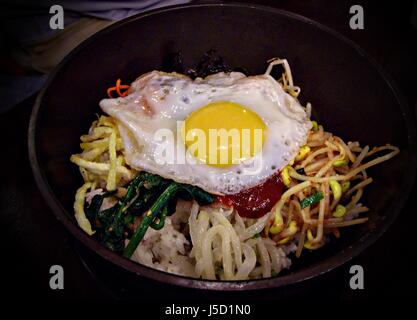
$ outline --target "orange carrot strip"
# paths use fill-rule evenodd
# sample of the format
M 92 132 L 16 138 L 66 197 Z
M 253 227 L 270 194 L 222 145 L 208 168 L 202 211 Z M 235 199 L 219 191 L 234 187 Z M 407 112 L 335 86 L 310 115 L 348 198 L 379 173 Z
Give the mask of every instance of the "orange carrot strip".
M 118 79 L 116 82 L 116 91 L 119 96 L 121 96 L 120 87 L 121 79 Z
M 116 88 L 115 87 L 111 87 L 107 89 L 107 94 L 109 98 L 113 98 L 111 94 L 111 92 L 116 90 Z
M 118 79 L 116 82 L 116 86 L 108 88 L 107 91 L 107 96 L 108 94 L 109 98 L 113 98 L 111 93 L 115 90 L 120 97 L 124 97 L 127 96 L 128 93 L 128 89 L 131 87 L 128 85 L 121 85 L 121 79 Z M 122 92 L 121 93 L 121 89 L 126 89 L 126 91 Z

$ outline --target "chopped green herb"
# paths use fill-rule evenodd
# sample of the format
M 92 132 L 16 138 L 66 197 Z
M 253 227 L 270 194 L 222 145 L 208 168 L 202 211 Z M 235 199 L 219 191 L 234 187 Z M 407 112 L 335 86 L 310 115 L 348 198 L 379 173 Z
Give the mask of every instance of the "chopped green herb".
M 303 209 L 314 204 L 318 202 L 324 198 L 324 196 L 322 192 L 318 192 L 310 196 L 303 199 L 300 203 L 302 209 Z

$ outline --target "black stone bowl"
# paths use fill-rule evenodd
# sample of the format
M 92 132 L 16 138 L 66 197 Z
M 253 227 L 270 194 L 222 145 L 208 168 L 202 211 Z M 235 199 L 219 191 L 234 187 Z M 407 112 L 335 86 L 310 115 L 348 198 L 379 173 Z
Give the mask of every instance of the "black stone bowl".
M 51 75 L 37 99 L 32 115 L 29 131 L 29 147 L 31 164 L 39 188 L 56 216 L 81 244 L 117 266 L 140 276 L 179 286 L 217 290 L 244 290 L 276 287 L 301 281 L 326 272 L 344 263 L 365 249 L 384 233 L 402 209 L 411 189 L 416 169 L 416 133 L 413 118 L 401 95 L 381 68 L 356 45 L 339 34 L 313 21 L 288 12 L 261 6 L 230 4 L 205 4 L 171 7 L 137 15 L 114 24 L 85 41 L 70 54 Z M 290 63 L 296 84 L 302 88 L 301 103 L 311 102 L 317 118 L 325 128 L 347 140 L 358 140 L 364 145 L 374 146 L 389 143 L 401 148 L 400 155 L 386 163 L 370 169 L 369 174 L 376 180 L 367 189 L 362 202 L 371 208 L 369 223 L 344 229 L 341 238 L 312 253 L 304 252 L 300 259 L 294 258 L 292 269 L 270 279 L 232 282 L 204 281 L 168 274 L 137 264 L 110 251 L 84 233 L 77 225 L 73 216 L 73 202 L 76 189 L 81 185 L 81 178 L 76 166 L 69 162 L 70 155 L 79 151 L 79 136 L 86 132 L 99 110 L 98 102 L 106 95 L 106 89 L 114 84 L 116 78 L 121 78 L 127 82 L 148 71 L 161 68 L 167 57 L 178 50 L 183 53 L 185 65 L 193 66 L 208 49 L 216 49 L 229 65 L 243 67 L 251 74 L 264 73 L 267 59 L 274 57 L 286 57 Z

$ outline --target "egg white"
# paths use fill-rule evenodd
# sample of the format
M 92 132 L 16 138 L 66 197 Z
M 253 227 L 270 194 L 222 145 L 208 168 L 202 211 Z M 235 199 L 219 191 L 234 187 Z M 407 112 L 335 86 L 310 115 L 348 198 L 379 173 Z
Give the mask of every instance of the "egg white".
M 306 142 L 308 131 L 313 127 L 304 109 L 297 100 L 285 92 L 276 80 L 268 75 L 247 76 L 236 72 L 215 74 L 204 79 L 198 78 L 194 81 L 187 77 L 174 73 L 167 73 L 153 71 L 142 76 L 133 82 L 126 97 L 101 100 L 100 105 L 103 111 L 117 120 L 125 149 L 125 157 L 128 164 L 139 170 L 144 170 L 180 182 L 198 186 L 209 192 L 219 194 L 234 194 L 261 183 L 287 165 L 297 154 L 300 147 Z M 189 152 L 184 153 L 187 160 L 193 160 L 182 164 L 174 163 L 162 165 L 157 163 L 155 156 L 161 143 L 154 139 L 156 131 L 162 128 L 177 132 L 177 121 L 183 121 L 194 111 L 208 104 L 217 101 L 229 101 L 240 104 L 253 111 L 263 120 L 267 128 L 266 137 L 261 153 L 255 156 L 252 160 L 260 164 L 256 173 L 248 172 L 248 164 L 238 164 L 227 167 L 214 167 L 203 163 L 191 164 L 195 159 Z M 174 143 L 179 142 L 176 134 Z

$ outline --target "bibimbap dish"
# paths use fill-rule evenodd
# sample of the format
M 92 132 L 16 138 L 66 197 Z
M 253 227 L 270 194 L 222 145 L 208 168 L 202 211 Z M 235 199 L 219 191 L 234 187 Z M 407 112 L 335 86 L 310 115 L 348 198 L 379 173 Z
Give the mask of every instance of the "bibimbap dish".
M 274 58 L 267 62 L 265 74 L 250 75 L 227 68 L 217 59 L 193 70 L 166 72 L 155 70 L 139 76 L 131 85 L 123 84 L 120 79 L 107 91 L 108 97 L 99 102 L 102 112 L 81 137 L 81 152 L 71 156 L 71 161 L 78 166 L 84 181 L 76 193 L 74 205 L 75 217 L 80 227 L 104 246 L 138 263 L 171 273 L 210 280 L 243 280 L 276 276 L 283 270 L 291 267 L 291 260 L 299 258 L 304 250 L 315 251 L 342 236 L 349 237 L 349 229 L 341 235 L 340 229 L 366 223 L 368 207 L 361 202 L 361 197 L 372 180 L 366 169 L 390 159 L 399 153 L 399 149 L 393 145 L 373 146 L 363 145 L 358 141 L 345 140 L 325 130 L 323 125 L 312 119 L 312 103 L 302 106 L 297 99 L 301 90 L 296 86 L 287 59 Z M 272 70 L 279 70 L 277 79 L 272 76 Z M 202 61 L 212 60 L 212 51 Z

